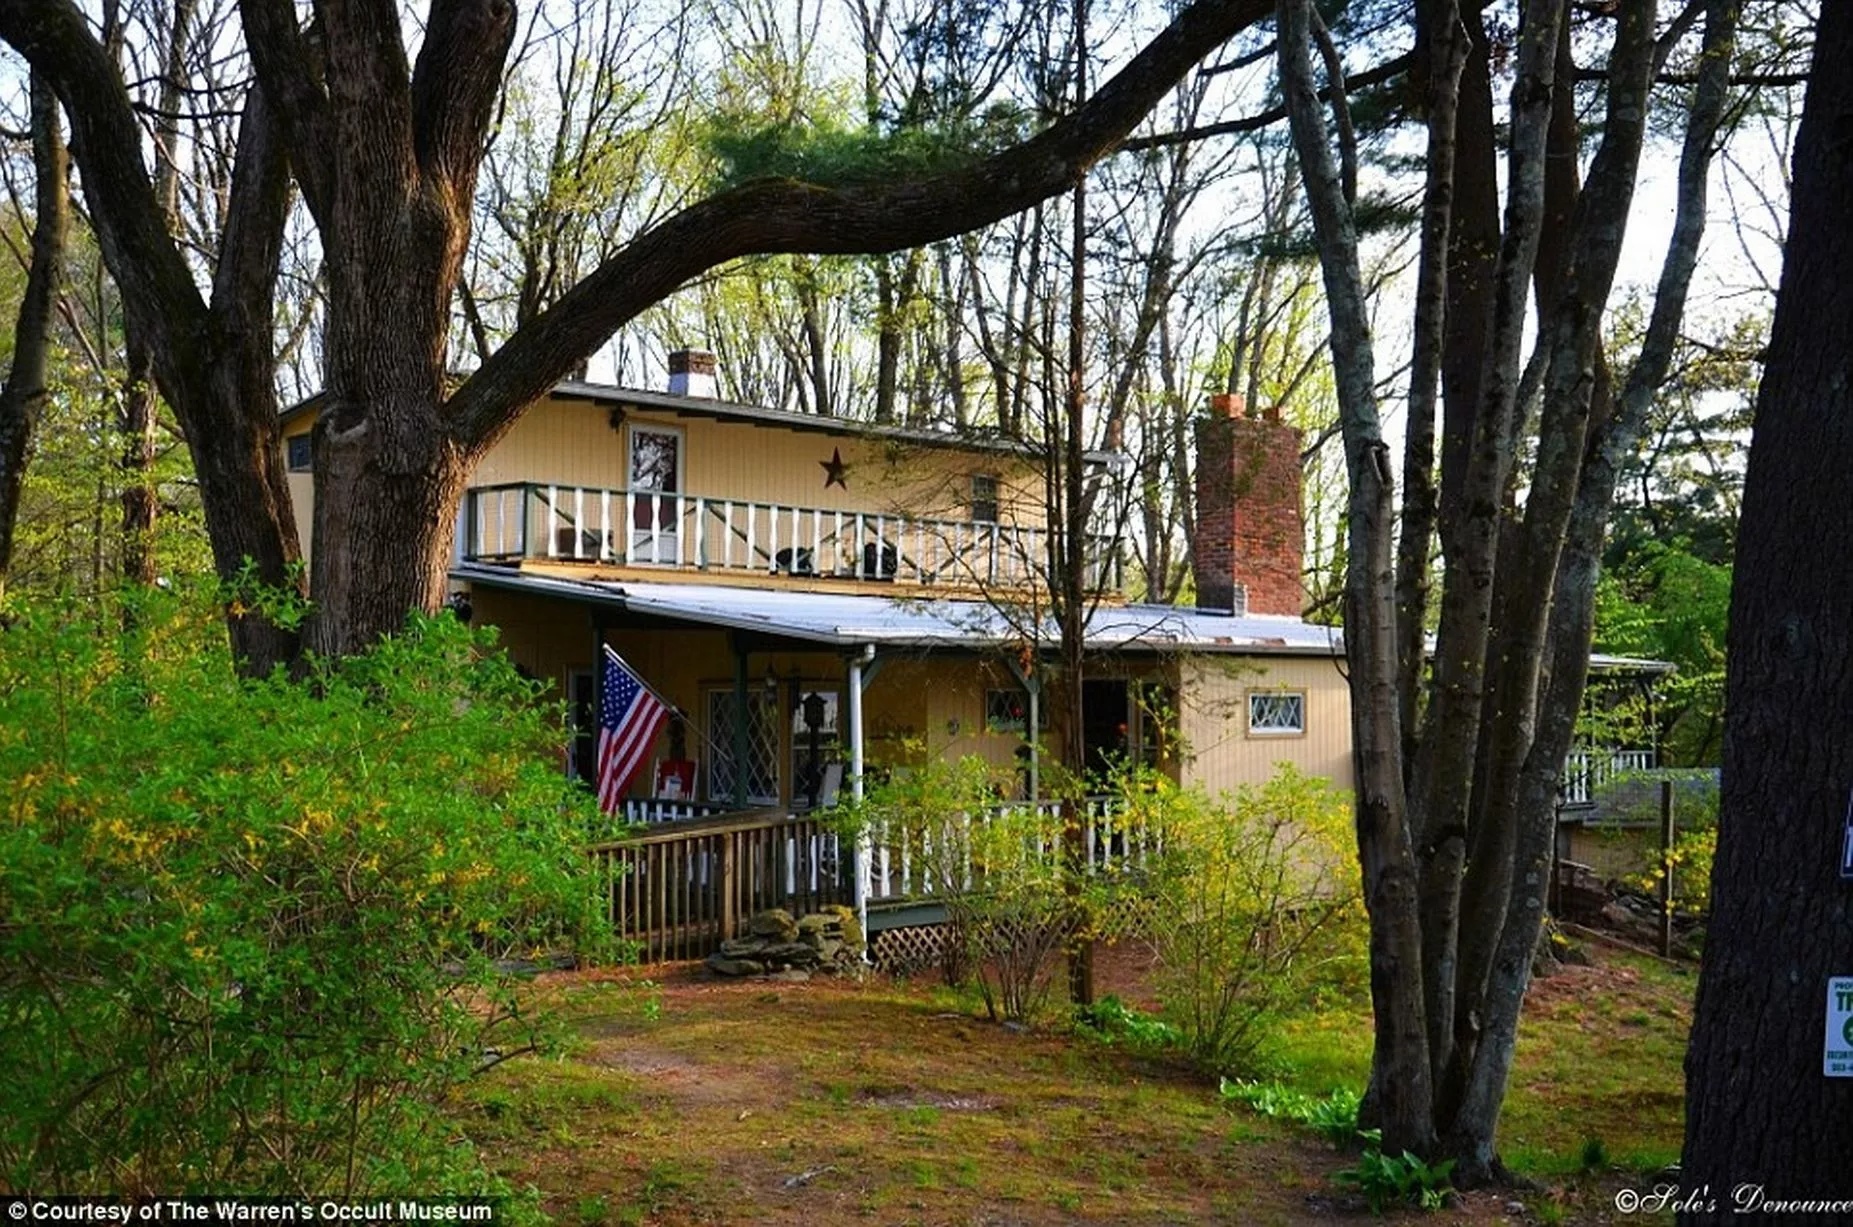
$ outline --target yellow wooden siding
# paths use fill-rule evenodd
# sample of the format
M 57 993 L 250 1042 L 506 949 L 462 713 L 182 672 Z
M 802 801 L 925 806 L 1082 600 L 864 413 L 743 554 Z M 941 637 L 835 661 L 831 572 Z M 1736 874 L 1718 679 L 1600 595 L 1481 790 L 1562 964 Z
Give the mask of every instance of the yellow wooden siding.
M 946 655 L 886 662 L 864 693 L 865 751 L 871 766 L 917 757 L 917 746 L 937 757 L 955 758 L 975 754 L 1006 770 L 1015 762 L 1016 736 L 989 732 L 984 723 L 984 689 L 1013 685 L 1002 665 L 972 657 Z M 702 733 L 730 748 L 731 730 L 705 730 L 708 691 L 733 686 L 734 657 L 726 631 L 691 628 L 663 630 L 611 630 L 606 639 L 648 684 L 690 716 L 685 751 L 700 761 L 703 785 L 712 750 Z M 496 626 L 513 659 L 564 697 L 571 673 L 592 669 L 597 644 L 584 607 L 479 586 L 471 593 L 475 621 Z M 764 691 L 770 676 L 779 694 L 782 715 L 780 779 L 785 801 L 790 801 L 793 736 L 791 705 L 794 696 L 815 688 L 839 693 L 840 729 L 847 755 L 847 664 L 839 651 L 821 649 L 814 651 L 753 652 L 749 659 L 748 687 Z M 669 735 L 667 726 L 650 753 L 650 761 L 668 755 Z M 632 794 L 643 796 L 648 784 L 640 778 Z
M 1182 783 L 1200 785 L 1212 794 L 1269 779 L 1282 760 L 1344 788 L 1352 787 L 1348 690 L 1336 661 L 1325 657 L 1189 656 L 1177 663 L 1182 760 L 1177 764 Z M 914 757 L 921 749 L 938 759 L 977 754 L 1007 772 L 1015 763 L 1019 737 L 985 728 L 985 690 L 1017 685 L 1002 663 L 988 658 L 946 654 L 912 658 L 897 656 L 885 663 L 865 693 L 865 749 L 871 764 Z M 570 672 L 592 669 L 596 647 L 590 620 L 581 606 L 478 587 L 472 597 L 477 621 L 497 626 L 513 658 L 563 696 Z M 608 640 L 649 683 L 701 724 L 706 720 L 706 691 L 732 688 L 734 662 L 725 631 L 692 628 L 668 630 L 613 630 Z M 786 713 L 782 721 L 781 783 L 789 801 L 791 741 L 789 706 L 795 690 L 833 689 L 842 694 L 842 735 L 847 736 L 846 663 L 839 652 L 824 650 L 754 652 L 749 659 L 749 686 L 760 690 L 774 677 Z M 1291 737 L 1252 736 L 1247 729 L 1247 696 L 1251 690 L 1294 690 L 1306 694 L 1306 733 Z M 1165 665 L 1130 661 L 1102 667 L 1094 676 L 1160 677 L 1169 672 Z M 687 750 L 705 765 L 711 751 L 694 728 L 687 733 Z M 1053 712 L 1045 715 L 1052 745 L 1060 733 Z M 652 759 L 667 754 L 667 733 L 652 750 Z
M 623 427 L 612 429 L 610 408 L 585 402 L 545 400 L 524 415 L 477 466 L 468 483 L 475 487 L 525 482 L 618 490 L 627 486 L 629 425 L 676 429 L 682 434 L 682 493 L 689 496 L 882 515 L 970 520 L 973 474 L 996 476 L 1001 521 L 1030 527 L 1044 524 L 1040 476 L 1024 460 L 989 452 L 897 445 L 870 439 L 838 437 L 776 426 L 627 410 Z M 305 559 L 310 551 L 315 491 L 309 473 L 288 474 L 298 533 Z M 826 484 L 824 464 L 840 454 L 848 487 Z M 306 415 L 290 427 L 301 435 L 314 421 Z M 621 505 L 610 512 L 621 519 Z
M 1274 656 L 1216 656 L 1188 657 L 1180 663 L 1180 730 L 1186 753 L 1181 772 L 1183 783 L 1199 785 L 1213 794 L 1271 778 L 1278 763 L 1287 760 L 1307 774 L 1324 777 L 1340 788 L 1352 788 L 1349 694 L 1337 660 L 1326 658 Z M 1247 728 L 1248 693 L 1254 690 L 1285 690 L 1305 693 L 1305 733 L 1297 736 L 1255 736 Z
M 298 541 L 304 560 L 308 559 L 311 551 L 314 510 L 314 485 L 311 475 L 306 472 L 289 472 L 287 478 Z
M 1658 830 L 1642 828 L 1605 828 L 1569 827 L 1566 860 L 1589 866 L 1598 878 L 1606 882 L 1645 873 L 1658 857 Z
M 628 486 L 628 438 L 631 425 L 678 430 L 682 435 L 683 495 L 879 514 L 896 514 L 966 520 L 970 517 L 970 476 L 976 472 L 1000 476 L 1000 501 L 1016 523 L 1042 523 L 1038 484 L 1022 461 L 989 453 L 918 447 L 894 447 L 879 441 L 798 431 L 776 426 L 627 410 L 622 430 L 611 429 L 609 408 L 583 402 L 545 401 L 531 409 L 488 454 L 474 472 L 470 485 L 482 486 L 525 481 L 571 486 L 618 488 Z M 840 455 L 848 487 L 826 484 L 825 463 Z

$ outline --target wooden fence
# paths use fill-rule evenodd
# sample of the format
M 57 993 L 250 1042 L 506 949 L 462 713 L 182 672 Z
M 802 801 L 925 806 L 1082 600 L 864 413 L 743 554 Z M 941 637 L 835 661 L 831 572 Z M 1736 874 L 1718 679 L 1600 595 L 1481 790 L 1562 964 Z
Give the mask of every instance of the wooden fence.
M 699 959 L 714 951 L 757 911 L 781 906 L 796 915 L 834 904 L 852 905 L 854 899 L 853 848 L 816 819 L 773 810 L 661 823 L 646 834 L 597 845 L 588 850 L 608 886 L 608 913 L 618 937 L 640 943 L 656 961 Z

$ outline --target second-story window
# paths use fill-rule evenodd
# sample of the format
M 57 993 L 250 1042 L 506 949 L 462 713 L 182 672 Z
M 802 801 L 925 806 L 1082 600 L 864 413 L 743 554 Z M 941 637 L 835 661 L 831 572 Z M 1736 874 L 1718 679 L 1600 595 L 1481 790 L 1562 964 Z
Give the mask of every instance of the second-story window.
M 312 436 L 307 433 L 289 437 L 286 441 L 287 451 L 287 469 L 292 472 L 308 472 L 312 470 L 313 462 Z
M 680 562 L 681 482 L 681 433 L 675 429 L 631 425 L 628 482 L 630 490 L 630 562 L 676 565 Z
M 994 474 L 973 474 L 971 480 L 971 519 L 976 522 L 993 523 L 999 519 L 998 480 Z

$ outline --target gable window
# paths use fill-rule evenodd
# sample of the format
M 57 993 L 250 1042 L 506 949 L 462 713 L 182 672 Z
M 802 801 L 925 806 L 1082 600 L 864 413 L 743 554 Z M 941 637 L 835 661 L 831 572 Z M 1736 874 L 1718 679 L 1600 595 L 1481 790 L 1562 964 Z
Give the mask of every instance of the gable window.
M 312 436 L 307 433 L 289 437 L 286 441 L 287 470 L 293 472 L 307 472 L 312 470 L 313 457 Z
M 1297 736 L 1305 734 L 1305 693 L 1297 691 L 1251 691 L 1248 695 L 1248 734 L 1255 737 L 1270 736 Z
M 995 523 L 999 519 L 998 478 L 993 474 L 973 474 L 971 478 L 971 518 L 974 522 Z

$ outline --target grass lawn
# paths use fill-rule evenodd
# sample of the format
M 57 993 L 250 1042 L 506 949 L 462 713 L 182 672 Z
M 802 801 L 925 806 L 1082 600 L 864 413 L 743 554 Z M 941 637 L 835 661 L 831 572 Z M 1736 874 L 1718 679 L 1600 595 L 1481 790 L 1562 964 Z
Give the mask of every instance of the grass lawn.
M 1500 1128 L 1500 1151 L 1510 1166 L 1525 1175 L 1542 1179 L 1580 1173 L 1597 1143 L 1607 1163 L 1627 1172 L 1655 1172 L 1677 1160 L 1683 1131 L 1683 1061 L 1697 970 L 1610 948 L 1594 947 L 1595 967 L 1566 966 L 1558 975 L 1532 983 Z M 1371 1045 L 1368 1009 L 1361 1003 L 1352 1011 L 1297 1018 L 1285 1028 L 1279 1052 L 1294 1071 L 1289 1081 L 1310 1093 L 1363 1084 L 1369 1072 Z
M 498 1172 L 539 1189 L 546 1209 L 564 1224 L 800 1223 L 804 1224 L 1307 1223 L 1369 1218 L 1330 1179 L 1351 1160 L 1291 1126 L 1222 1103 L 1212 1087 L 1167 1064 L 1051 1030 L 1023 1032 L 988 1024 L 948 989 L 875 978 L 864 984 L 716 982 L 686 968 L 658 970 L 647 988 L 626 974 L 559 977 L 550 984 L 577 1008 L 576 1040 L 564 1057 L 511 1059 L 472 1086 L 457 1119 Z M 1586 1138 L 1601 1139 L 1608 1162 L 1633 1171 L 1657 1169 L 1678 1152 L 1681 1066 L 1692 980 L 1652 961 L 1598 952 L 1599 967 L 1573 969 L 1534 988 L 1503 1133 L 1506 1156 L 1522 1171 L 1545 1178 L 1582 1169 Z M 1368 1016 L 1358 1008 L 1295 1021 L 1279 1045 L 1295 1083 L 1309 1090 L 1361 1083 L 1369 1057 Z M 1636 1183 L 1621 1170 L 1531 1194 L 1478 1193 L 1426 1222 L 1598 1222 L 1617 1183 Z

